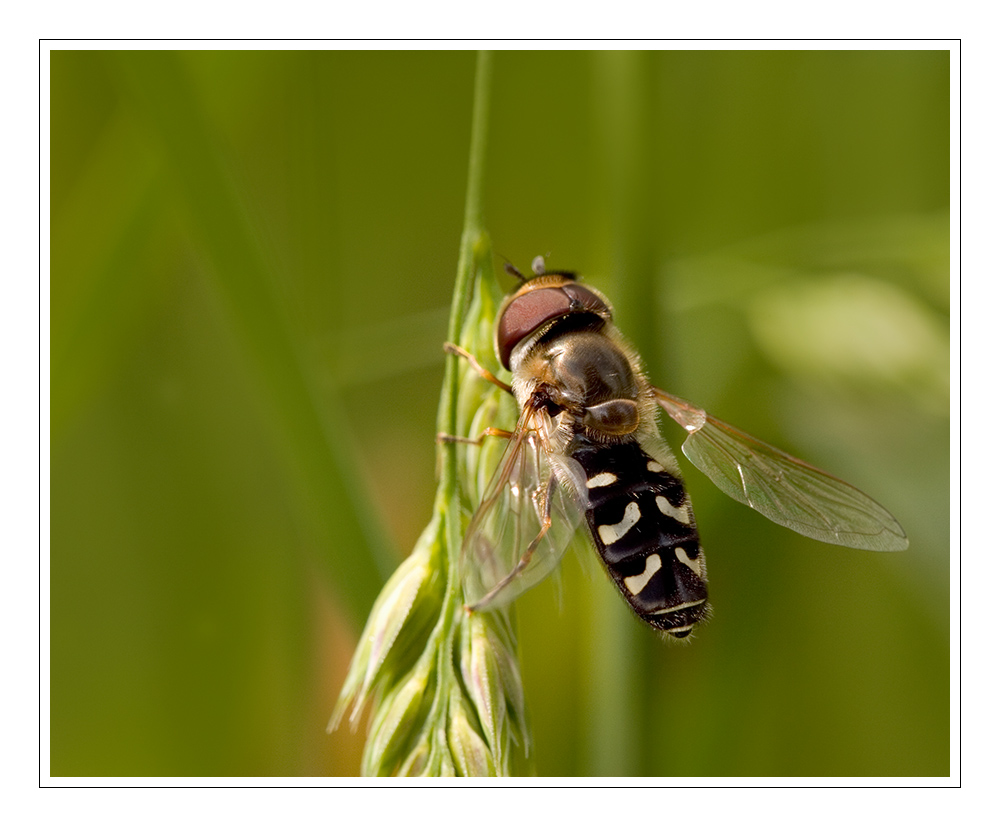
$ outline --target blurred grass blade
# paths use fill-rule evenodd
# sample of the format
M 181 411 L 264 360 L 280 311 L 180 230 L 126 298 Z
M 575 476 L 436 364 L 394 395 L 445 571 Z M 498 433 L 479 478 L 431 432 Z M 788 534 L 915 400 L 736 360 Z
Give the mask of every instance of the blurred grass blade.
M 347 447 L 350 442 L 346 415 L 333 403 L 320 404 L 303 347 L 286 317 L 272 275 L 264 263 L 222 163 L 213 126 L 197 104 L 199 99 L 183 70 L 178 53 L 168 52 L 108 53 L 111 67 L 134 106 L 161 142 L 170 179 L 176 181 L 194 232 L 211 260 L 210 274 L 226 301 L 240 337 L 257 372 L 263 395 L 275 411 L 280 430 L 275 439 L 285 447 L 299 491 L 296 498 L 305 520 L 320 537 L 319 547 L 328 551 L 325 561 L 341 600 L 360 624 L 392 562 L 390 545 L 357 479 L 359 474 Z M 331 508 L 330 503 L 349 503 L 351 507 Z

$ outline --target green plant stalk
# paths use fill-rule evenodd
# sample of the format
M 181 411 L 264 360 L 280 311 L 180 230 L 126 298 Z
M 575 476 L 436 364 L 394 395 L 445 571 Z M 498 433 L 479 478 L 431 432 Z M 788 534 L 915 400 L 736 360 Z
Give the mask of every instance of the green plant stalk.
M 481 51 L 478 56 L 474 95 L 471 142 L 463 233 L 460 244 L 459 264 L 452 298 L 447 341 L 458 342 L 462 331 L 463 320 L 471 300 L 472 284 L 476 273 L 477 249 L 480 253 L 479 263 L 488 265 L 488 240 L 484 227 L 483 184 L 485 176 L 485 161 L 492 55 L 487 51 Z M 458 359 L 454 357 L 447 360 L 438 416 L 439 433 L 457 434 Z M 455 446 L 441 443 L 439 451 L 442 462 L 441 488 L 444 495 L 453 494 L 457 481 L 457 453 Z
M 527 757 L 528 742 L 513 627 L 506 611 L 475 614 L 465 611 L 459 568 L 463 530 L 503 449 L 495 443 L 481 446 L 439 442 L 440 478 L 431 521 L 408 558 L 386 584 L 373 607 L 331 720 L 331 728 L 338 724 L 349 706 L 353 723 L 368 698 L 374 703 L 362 765 L 363 775 L 506 775 L 514 770 L 515 745 L 522 746 Z M 448 336 L 489 365 L 492 360 L 492 327 L 498 301 L 488 237 L 483 227 L 482 191 L 487 123 L 490 55 L 482 52 L 478 58 L 466 212 Z M 438 418 L 439 433 L 471 437 L 483 430 L 483 423 L 498 424 L 513 418 L 513 404 L 454 356 L 447 359 Z

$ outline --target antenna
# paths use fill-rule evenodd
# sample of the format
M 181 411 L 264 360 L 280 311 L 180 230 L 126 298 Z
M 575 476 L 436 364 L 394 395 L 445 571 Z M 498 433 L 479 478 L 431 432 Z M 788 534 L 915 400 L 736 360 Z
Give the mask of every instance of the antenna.
M 504 268 L 507 273 L 518 279 L 522 284 L 529 280 L 524 274 L 505 257 L 504 258 Z

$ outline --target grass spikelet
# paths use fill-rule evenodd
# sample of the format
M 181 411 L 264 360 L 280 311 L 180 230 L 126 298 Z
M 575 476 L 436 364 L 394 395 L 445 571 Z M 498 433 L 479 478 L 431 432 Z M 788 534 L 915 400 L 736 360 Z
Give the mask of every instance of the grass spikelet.
M 411 554 L 390 579 L 375 602 L 329 725 L 336 727 L 350 708 L 352 724 L 368 701 L 373 706 L 362 766 L 364 775 L 482 776 L 514 774 L 517 744 L 528 756 L 529 744 L 512 619 L 506 610 L 471 614 L 464 609 L 460 570 L 462 536 L 505 447 L 502 439 L 491 438 L 479 446 L 445 443 L 439 444 L 439 480 L 432 518 Z M 492 345 L 493 326 L 500 297 L 489 240 L 482 225 L 481 190 L 485 141 L 489 56 L 483 52 L 478 63 L 467 205 L 448 338 L 476 356 L 481 364 L 496 369 Z M 504 392 L 485 383 L 460 358 L 448 355 L 437 428 L 445 434 L 475 437 L 487 426 L 511 428 L 515 421 L 515 405 Z

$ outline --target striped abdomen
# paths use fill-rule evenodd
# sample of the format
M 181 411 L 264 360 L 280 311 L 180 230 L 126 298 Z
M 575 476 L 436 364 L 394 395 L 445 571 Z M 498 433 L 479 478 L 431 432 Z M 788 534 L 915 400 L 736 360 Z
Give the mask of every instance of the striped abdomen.
M 634 611 L 642 620 L 678 638 L 686 637 L 696 623 L 708 614 L 704 559 L 690 504 L 682 483 L 633 441 L 606 445 L 590 444 L 574 452 L 572 457 L 581 464 L 587 477 L 588 500 L 587 519 L 595 545 L 611 576 Z

